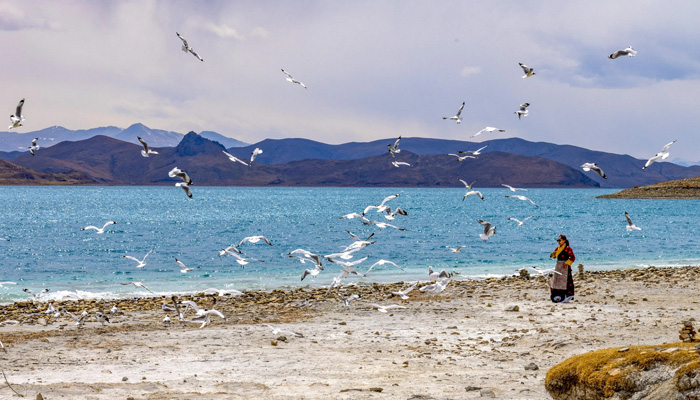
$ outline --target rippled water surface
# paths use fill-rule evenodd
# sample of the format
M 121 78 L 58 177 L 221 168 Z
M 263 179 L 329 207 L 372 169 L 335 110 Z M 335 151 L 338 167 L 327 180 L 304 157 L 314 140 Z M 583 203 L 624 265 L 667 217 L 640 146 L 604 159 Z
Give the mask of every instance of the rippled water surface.
M 594 196 L 616 191 L 605 189 L 532 189 L 522 192 L 540 206 L 505 196 L 512 194 L 507 188 L 481 188 L 485 201 L 472 196 L 462 202 L 463 189 L 387 188 L 261 188 L 193 187 L 194 199 L 188 199 L 178 187 L 0 187 L 0 195 L 5 212 L 0 224 L 0 237 L 12 239 L 0 242 L 3 248 L 0 281 L 16 281 L 18 285 L 0 287 L 0 302 L 28 298 L 21 288 L 50 288 L 55 298 L 72 292 L 82 296 L 117 297 L 148 293 L 119 283 L 141 281 L 158 294 L 194 291 L 210 288 L 231 289 L 269 289 L 283 287 L 328 285 L 341 267 L 328 263 L 318 276 L 300 281 L 302 270 L 311 267 L 285 255 L 298 247 L 321 254 L 336 252 L 352 242 L 348 230 L 364 238 L 374 231 L 376 243 L 356 253 L 355 259 L 370 257 L 357 268 L 362 271 L 381 258 L 391 260 L 404 268 L 405 272 L 388 266 L 376 267 L 366 279 L 348 278 L 344 283 L 427 279 L 427 265 L 459 272 L 463 278 L 513 274 L 518 268 L 530 265 L 551 266 L 548 256 L 556 245 L 555 237 L 562 232 L 568 236 L 579 262 L 589 269 L 613 269 L 630 267 L 700 265 L 698 225 L 700 204 L 697 200 L 632 200 L 598 199 Z M 369 219 L 394 223 L 407 231 L 363 225 L 357 220 L 338 219 L 343 214 L 362 211 L 367 205 L 379 204 L 386 196 L 397 193 L 401 195 L 386 204 L 407 210 L 409 215 L 390 221 L 374 211 L 368 212 Z M 245 243 L 241 248 L 247 257 L 258 258 L 241 269 L 231 256 L 220 259 L 216 251 L 251 235 L 265 235 L 274 245 Z M 478 236 L 483 230 L 477 219 L 487 220 L 497 227 L 497 233 L 484 243 Z M 118 221 L 103 234 L 80 229 L 88 225 L 102 226 L 108 220 Z M 128 255 L 140 258 L 153 249 L 144 269 L 135 269 L 136 263 L 121 256 Z M 627 232 L 624 211 L 628 211 L 642 231 Z M 183 275 L 175 262 L 176 256 L 188 266 L 201 268 Z M 446 250 L 446 246 L 467 246 L 457 255 Z M 520 226 L 507 217 L 523 219 L 531 215 L 535 217 Z

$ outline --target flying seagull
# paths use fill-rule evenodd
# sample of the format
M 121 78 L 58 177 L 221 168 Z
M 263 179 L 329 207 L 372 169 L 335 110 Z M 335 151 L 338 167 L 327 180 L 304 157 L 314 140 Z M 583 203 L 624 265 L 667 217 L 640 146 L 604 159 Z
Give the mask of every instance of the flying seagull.
M 17 285 L 17 283 L 16 282 L 6 281 L 2 281 L 4 282 L 0 282 L 0 287 L 2 287 L 4 285 Z
M 525 191 L 527 191 L 527 189 L 517 188 L 514 187 L 506 184 L 503 184 L 501 185 L 509 189 L 510 191 L 515 192 L 518 190 Z
M 669 155 L 668 150 L 672 144 L 676 143 L 676 139 L 663 147 L 661 151 L 647 161 L 645 165 L 642 169 L 646 169 L 648 167 L 656 161 L 666 159 Z
M 175 257 L 175 262 L 179 265 L 181 269 L 180 272 L 184 274 L 200 268 L 200 266 L 194 268 L 190 268 L 186 267 L 186 265 L 176 258 Z
M 412 165 L 406 162 L 397 161 L 395 156 L 394 153 L 391 153 L 392 159 L 394 160 L 390 163 L 394 166 L 398 168 L 399 167 L 402 165 L 410 167 Z
M 478 158 L 472 155 L 463 155 L 451 153 L 446 154 L 448 155 L 457 157 L 458 161 L 465 161 L 463 160 L 470 158 L 474 159 Z
M 286 80 L 289 82 L 298 84 L 307 89 L 307 88 L 302 82 L 295 79 L 286 71 L 283 69 L 280 70 L 286 75 Z
M 373 303 L 368 304 L 377 309 L 377 311 L 384 313 L 387 313 L 389 309 L 406 309 L 407 307 L 399 305 L 393 304 L 385 305 L 381 305 Z
M 272 331 L 273 335 L 282 334 L 288 334 L 292 335 L 296 337 L 303 337 L 303 335 L 299 333 L 291 331 L 283 330 L 266 323 L 262 325 L 264 325 L 268 327 L 273 330 Z
M 315 276 L 318 275 L 322 269 L 324 268 L 317 264 L 314 268 L 310 269 L 305 269 L 303 273 L 302 272 L 301 280 L 303 281 L 307 275 Z
M 383 265 L 387 264 L 392 265 L 397 268 L 403 271 L 405 271 L 404 269 L 393 262 L 388 260 L 382 259 L 380 259 L 380 260 L 371 265 L 368 269 L 364 274 L 361 274 L 362 277 L 366 277 L 369 272 L 376 266 L 379 265 Z
M 479 197 L 482 201 L 485 201 L 485 199 L 481 192 L 476 190 L 471 190 L 464 194 L 462 201 L 464 201 L 468 196 L 475 195 Z
M 476 150 L 472 151 L 469 150 L 465 151 L 458 151 L 458 153 L 463 154 L 470 154 L 475 156 L 483 154 L 481 152 L 481 150 L 484 150 L 487 146 L 488 148 L 488 143 L 487 145 L 480 148 Z
M 385 212 L 389 206 L 385 205 L 386 202 L 391 200 L 399 196 L 399 194 L 396 194 L 385 197 L 383 200 L 379 205 L 373 206 L 375 205 L 368 206 L 365 208 L 362 214 L 363 216 L 372 209 L 377 209 L 375 210 L 379 213 Z
M 193 196 L 188 184 L 187 184 L 183 182 L 179 182 L 175 184 L 175 186 L 180 187 L 185 191 L 186 195 L 190 198 L 194 197 Z
M 640 228 L 633 223 L 628 213 L 625 210 L 625 217 L 627 221 L 627 223 L 626 230 L 629 231 L 637 230 L 641 230 L 641 228 Z
M 461 123 L 461 119 L 460 118 L 461 112 L 462 112 L 465 105 L 465 102 L 463 102 L 461 106 L 455 116 L 449 117 L 443 117 L 444 120 L 454 120 L 458 123 L 457 124 Z
M 496 227 L 494 226 L 490 223 L 479 219 L 478 222 L 482 224 L 484 228 L 484 233 L 479 235 L 481 239 L 485 242 L 489 239 L 488 238 L 496 233 Z
M 132 256 L 130 256 L 124 255 L 123 257 L 137 262 L 136 268 L 144 268 L 146 264 L 145 261 L 148 256 L 153 250 L 151 250 L 140 260 Z
M 180 35 L 180 34 L 176 32 L 176 35 L 181 39 L 183 43 L 182 47 L 182 51 L 187 53 L 188 52 L 195 56 L 197 58 L 201 61 L 205 61 L 188 45 L 188 43 L 185 38 Z
M 496 131 L 501 132 L 505 132 L 505 130 L 504 129 L 500 129 L 493 127 L 488 126 L 483 129 L 474 134 L 475 135 L 470 136 L 470 138 L 476 137 L 482 133 L 486 132 L 486 133 L 490 132 L 494 132 Z
M 530 269 L 536 272 L 540 275 L 544 277 L 545 277 L 549 275 L 555 274 L 563 275 L 563 274 L 553 268 L 549 269 L 542 269 L 535 266 L 531 266 L 527 267 L 524 267 L 519 270 Z
M 392 295 L 399 296 L 402 300 L 406 300 L 410 297 L 406 295 L 413 290 L 417 286 L 418 282 L 415 282 L 414 284 L 405 289 L 401 291 L 391 292 Z
M 516 198 L 520 200 L 527 201 L 534 205 L 534 206 L 538 208 L 540 207 L 536 204 L 530 199 L 525 196 L 519 195 L 507 195 L 504 197 L 509 197 Z
M 153 292 L 141 282 L 127 282 L 125 283 L 119 283 L 122 285 L 133 285 L 136 287 L 140 287 L 144 289 L 153 294 L 156 294 Z
M 141 150 L 141 155 L 144 157 L 149 157 L 149 154 L 158 154 L 158 152 L 153 151 L 148 148 L 148 144 L 145 141 L 145 140 L 138 136 L 137 137 L 137 138 L 144 148 L 145 149 Z
M 519 108 L 519 110 L 514 112 L 518 117 L 520 120 L 522 116 L 528 116 L 529 112 L 527 109 L 527 107 L 531 104 L 526 102 L 527 103 L 522 103 Z
M 10 116 L 11 121 L 11 125 L 7 128 L 9 129 L 16 128 L 23 125 L 22 124 L 22 123 L 25 119 L 23 115 L 22 114 L 22 110 L 24 103 L 25 99 L 24 98 L 19 101 L 19 102 L 16 108 L 16 110 L 15 114 Z
M 176 167 L 173 168 L 173 169 L 168 172 L 168 176 L 172 178 L 173 178 L 177 177 L 182 179 L 187 185 L 192 185 L 193 183 L 188 174 L 182 170 Z
M 262 236 L 252 236 L 250 237 L 246 237 L 241 240 L 237 247 L 240 247 L 243 243 L 248 242 L 252 243 L 253 244 L 257 243 L 262 240 L 263 241 L 269 245 L 272 246 L 272 244 L 266 237 Z
M 460 253 L 462 248 L 464 248 L 467 246 L 461 245 L 457 247 L 448 247 L 447 250 L 453 253 Z
M 400 151 L 402 150 L 398 149 L 399 144 L 401 140 L 401 136 L 400 135 L 393 145 L 389 144 L 387 145 L 388 149 L 388 150 L 392 155 L 395 153 L 400 153 Z
M 602 170 L 600 167 L 598 167 L 596 163 L 585 163 L 581 165 L 581 168 L 585 171 L 593 171 L 602 177 L 602 178 L 607 179 L 606 175 Z
M 337 293 L 337 294 L 343 302 L 343 303 L 345 307 L 349 307 L 351 301 L 361 298 L 362 296 L 357 294 L 353 294 L 347 297 L 343 297 L 340 293 Z
M 472 190 L 472 187 L 474 183 L 476 183 L 477 180 L 474 180 L 471 184 L 467 184 L 467 182 L 461 179 L 458 180 L 463 183 L 468 190 Z
M 622 50 L 618 50 L 608 56 L 608 58 L 613 59 L 615 59 L 622 56 L 627 56 L 632 57 L 636 56 L 637 52 L 633 49 L 631 45 L 626 48 Z
M 526 78 L 535 75 L 534 69 L 529 67 L 522 63 L 519 63 L 520 66 L 523 70 L 525 74 L 522 78 Z
M 251 156 L 250 163 L 252 164 L 256 158 L 259 154 L 263 153 L 263 149 L 262 151 L 260 148 L 256 148 L 252 151 Z
M 451 278 L 444 278 L 435 283 L 421 287 L 419 290 L 422 292 L 426 292 L 439 293 L 443 291 L 451 280 Z
M 229 254 L 231 255 L 235 253 L 242 254 L 242 253 L 239 249 L 232 245 L 225 248 L 217 252 L 221 260 L 222 255 Z
M 90 230 L 92 229 L 97 231 L 97 234 L 103 234 L 106 227 L 110 225 L 117 224 L 117 222 L 115 221 L 107 221 L 103 226 L 102 228 L 99 228 L 95 226 L 87 226 L 81 229 L 81 231 Z
M 524 223 L 529 219 L 534 218 L 534 216 L 529 216 L 521 221 L 521 220 L 511 217 L 508 218 L 508 220 L 517 222 L 519 226 L 523 226 Z
M 32 141 L 32 145 L 28 148 L 33 157 L 34 156 L 36 149 L 37 151 L 40 147 L 41 146 L 37 145 L 38 138 L 34 138 Z
M 230 161 L 235 162 L 237 162 L 247 166 L 249 166 L 249 164 L 238 158 L 232 155 L 227 152 L 222 150 L 223 153 L 228 157 Z
M 84 325 L 86 315 L 82 315 L 79 317 L 78 317 L 74 314 L 64 309 L 60 310 L 65 314 L 66 314 L 73 318 L 76 322 L 76 326 L 80 327 Z
M 35 292 L 29 289 L 25 288 L 22 291 L 30 294 L 36 299 L 37 299 L 51 290 L 47 288 L 45 288 L 38 292 Z

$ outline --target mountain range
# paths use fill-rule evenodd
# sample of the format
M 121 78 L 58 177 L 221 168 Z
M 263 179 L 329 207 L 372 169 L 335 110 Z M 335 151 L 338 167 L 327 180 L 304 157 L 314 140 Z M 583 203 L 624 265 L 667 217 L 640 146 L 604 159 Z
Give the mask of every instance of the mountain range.
M 59 127 L 45 128 L 46 137 L 60 138 L 70 134 L 85 135 L 102 130 L 109 132 L 111 136 L 99 135 L 76 141 L 54 141 L 52 146 L 42 146 L 33 157 L 26 152 L 0 153 L 0 158 L 34 171 L 48 173 L 80 173 L 97 184 L 126 185 L 172 184 L 177 181 L 168 177 L 167 172 L 176 166 L 187 171 L 198 185 L 269 186 L 421 186 L 428 187 L 461 186 L 458 178 L 470 181 L 478 179 L 480 187 L 499 186 L 504 183 L 516 186 L 541 187 L 595 187 L 622 188 L 653 184 L 657 182 L 700 176 L 700 166 L 686 167 L 660 161 L 643 170 L 644 161 L 630 156 L 596 151 L 574 146 L 528 141 L 518 138 L 496 139 L 479 143 L 452 140 L 419 138 L 402 138 L 397 158 L 413 166 L 395 168 L 387 151 L 387 144 L 394 143 L 396 138 L 332 145 L 305 139 L 267 139 L 251 145 L 210 132 L 181 134 L 151 129 L 138 123 L 125 130 L 111 127 L 82 131 L 69 131 Z M 248 161 L 253 148 L 264 149 L 250 167 L 229 161 L 222 151 L 226 151 Z M 486 145 L 478 159 L 458 160 L 446 154 L 463 150 L 475 150 Z M 160 154 L 142 157 L 136 136 L 142 136 Z M 607 174 L 606 180 L 592 172 L 583 172 L 579 166 L 586 162 L 596 162 Z M 169 145 L 159 146 L 151 143 L 165 143 Z M 220 142 L 236 144 L 229 147 Z

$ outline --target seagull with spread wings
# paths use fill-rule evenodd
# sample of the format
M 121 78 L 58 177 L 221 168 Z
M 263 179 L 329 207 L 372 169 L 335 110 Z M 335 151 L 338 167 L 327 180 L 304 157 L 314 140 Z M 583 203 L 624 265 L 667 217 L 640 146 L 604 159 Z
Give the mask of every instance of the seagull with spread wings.
M 522 220 L 516 219 L 518 218 L 509 217 L 508 220 L 517 222 L 519 226 L 523 226 L 525 222 L 526 221 L 532 218 L 534 218 L 534 216 L 530 216 Z
M 204 61 L 189 45 L 186 39 L 176 32 L 176 34 L 181 40 L 183 42 L 182 49 L 183 52 L 190 53 L 194 56 L 201 61 Z
M 536 207 L 539 208 L 539 206 L 532 201 L 532 200 L 525 196 L 521 195 L 507 195 L 504 197 L 510 197 L 518 199 L 523 201 L 527 201 L 529 202 Z
M 261 241 L 265 242 L 266 243 L 272 247 L 272 243 L 264 236 L 258 235 L 260 236 L 252 236 L 243 238 L 240 242 L 237 247 L 240 247 L 243 243 L 248 242 L 255 244 Z
M 637 52 L 633 49 L 631 45 L 626 48 L 622 50 L 618 50 L 608 56 L 608 58 L 613 59 L 615 59 L 619 57 L 626 56 L 632 57 L 636 56 Z
M 522 78 L 526 78 L 535 75 L 534 69 L 529 67 L 526 65 L 522 63 L 519 63 L 520 66 L 523 70 L 525 74 Z
M 598 167 L 596 163 L 585 163 L 581 165 L 582 170 L 587 172 L 589 171 L 593 171 L 603 178 L 607 179 L 606 175 L 600 167 Z
M 188 185 L 192 185 L 193 183 L 191 179 L 187 173 L 180 169 L 176 167 L 173 168 L 173 169 L 168 172 L 168 176 L 172 178 L 180 178 Z
M 41 147 L 37 144 L 38 138 L 34 138 L 30 147 L 28 147 L 29 150 L 32 156 L 36 155 L 35 154 L 35 151 L 39 149 Z
M 263 150 L 259 148 L 256 147 L 251 153 L 250 164 L 252 164 L 259 154 L 263 153 Z
M 641 230 L 641 228 L 635 225 L 632 221 L 628 213 L 625 210 L 625 217 L 627 221 L 627 223 L 626 230 L 628 231 Z
M 496 226 L 494 226 L 490 223 L 479 219 L 478 222 L 483 225 L 484 229 L 484 233 L 483 233 L 479 235 L 481 239 L 485 242 L 489 239 L 488 238 L 496 233 Z
M 502 132 L 506 132 L 504 131 L 506 130 L 488 126 L 483 129 L 479 131 L 470 137 L 471 138 L 475 137 L 481 134 L 481 133 L 496 132 L 494 131 Z
M 23 125 L 22 124 L 22 123 L 25 119 L 23 115 L 22 114 L 22 110 L 25 100 L 24 98 L 19 101 L 19 102 L 16 108 L 16 110 L 15 114 L 10 116 L 11 121 L 11 125 L 7 128 L 10 129 L 16 128 Z
M 668 148 L 669 150 L 670 146 L 676 142 L 676 140 L 674 140 L 663 147 L 661 151 L 654 156 L 649 159 L 646 163 L 642 169 L 645 169 L 655 162 L 661 160 L 666 159 L 669 155 Z
M 453 120 L 457 122 L 457 124 L 461 123 L 461 119 L 460 116 L 465 106 L 465 102 L 463 102 L 461 106 L 455 116 L 449 117 L 444 117 L 441 119 L 448 120 Z
M 401 150 L 398 147 L 401 140 L 401 136 L 400 135 L 393 145 L 392 144 L 388 144 L 387 147 L 388 147 L 388 151 L 393 155 L 396 153 L 400 153 Z
M 151 250 L 140 260 L 132 256 L 124 255 L 123 257 L 137 262 L 136 268 L 144 268 L 146 264 L 146 262 L 145 261 L 148 256 L 153 250 Z
M 141 155 L 144 157 L 149 157 L 149 154 L 159 154 L 159 153 L 150 149 L 149 148 L 147 143 L 144 139 L 139 136 L 137 136 L 137 138 L 141 144 L 142 144 L 143 148 L 141 151 Z
M 526 191 L 527 191 L 527 189 L 519 188 L 514 187 L 506 184 L 503 184 L 501 185 L 507 188 L 512 192 L 516 192 L 517 190 Z
M 518 117 L 520 120 L 523 116 L 527 117 L 529 114 L 529 110 L 528 112 L 527 107 L 529 107 L 530 103 L 525 102 L 527 103 L 523 103 L 519 106 L 519 110 L 518 110 L 514 112 Z
M 238 158 L 232 155 L 227 152 L 222 150 L 223 153 L 228 157 L 230 161 L 235 162 L 237 162 L 247 166 L 249 166 L 249 164 Z
M 156 294 L 153 292 L 141 282 L 127 282 L 125 283 L 119 283 L 122 285 L 133 285 L 136 287 L 140 287 L 144 289 L 153 294 Z
M 90 230 L 96 230 L 98 235 L 99 234 L 103 234 L 105 232 L 105 228 L 106 228 L 111 225 L 116 224 L 118 223 L 115 221 L 108 221 L 103 225 L 102 229 L 95 226 L 87 226 L 83 228 L 81 228 L 81 231 Z
M 307 88 L 302 82 L 295 79 L 286 71 L 283 69 L 280 70 L 285 74 L 286 78 L 287 81 L 293 83 L 298 84 L 304 88 L 307 89 Z

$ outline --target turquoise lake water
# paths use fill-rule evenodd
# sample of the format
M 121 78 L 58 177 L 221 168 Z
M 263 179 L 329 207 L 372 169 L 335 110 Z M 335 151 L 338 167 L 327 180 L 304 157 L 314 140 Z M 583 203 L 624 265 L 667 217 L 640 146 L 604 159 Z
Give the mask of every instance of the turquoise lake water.
M 328 286 L 341 268 L 329 262 L 318 276 L 299 280 L 304 269 L 311 267 L 285 255 L 298 247 L 320 254 L 336 252 L 353 242 L 346 230 L 365 238 L 374 231 L 376 243 L 355 253 L 355 259 L 370 257 L 356 268 L 361 271 L 380 259 L 390 260 L 405 268 L 405 273 L 389 266 L 376 267 L 366 278 L 349 277 L 343 283 L 427 280 L 427 268 L 454 270 L 465 278 L 511 275 L 523 266 L 554 266 L 548 255 L 556 247 L 555 236 L 566 233 L 578 260 L 588 270 L 668 266 L 700 265 L 699 234 L 700 201 L 694 200 L 637 200 L 595 199 L 599 195 L 617 191 L 608 189 L 532 189 L 518 193 L 529 197 L 540 207 L 506 196 L 514 193 L 504 188 L 481 188 L 485 202 L 472 195 L 463 202 L 463 188 L 280 188 L 192 187 L 195 199 L 189 199 L 176 187 L 0 187 L 0 198 L 5 206 L 0 231 L 2 254 L 0 281 L 16 281 L 18 285 L 0 287 L 0 303 L 30 298 L 21 288 L 51 288 L 48 299 L 74 294 L 84 297 L 118 297 L 148 295 L 143 289 L 118 284 L 140 280 L 157 294 L 189 293 L 211 288 L 244 290 Z M 358 221 L 337 218 L 380 203 L 385 197 L 397 193 L 401 195 L 386 204 L 406 210 L 409 215 L 387 221 L 373 210 L 366 215 L 372 220 L 389 222 L 408 230 L 404 231 L 363 225 Z M 241 248 L 246 256 L 262 260 L 240 268 L 231 255 L 220 260 L 217 251 L 252 235 L 265 235 L 274 245 L 245 243 Z M 483 229 L 476 219 L 488 220 L 498 229 L 486 243 L 478 237 Z M 118 221 L 102 234 L 80 229 L 88 225 L 102 226 L 108 220 Z M 130 255 L 140 258 L 153 249 L 144 269 L 135 268 L 136 263 L 121 256 Z M 625 210 L 642 231 L 626 232 Z M 175 258 L 198 270 L 185 274 L 180 273 Z M 520 226 L 507 217 L 523 218 L 535 216 Z M 458 245 L 466 246 L 458 255 L 445 250 Z

